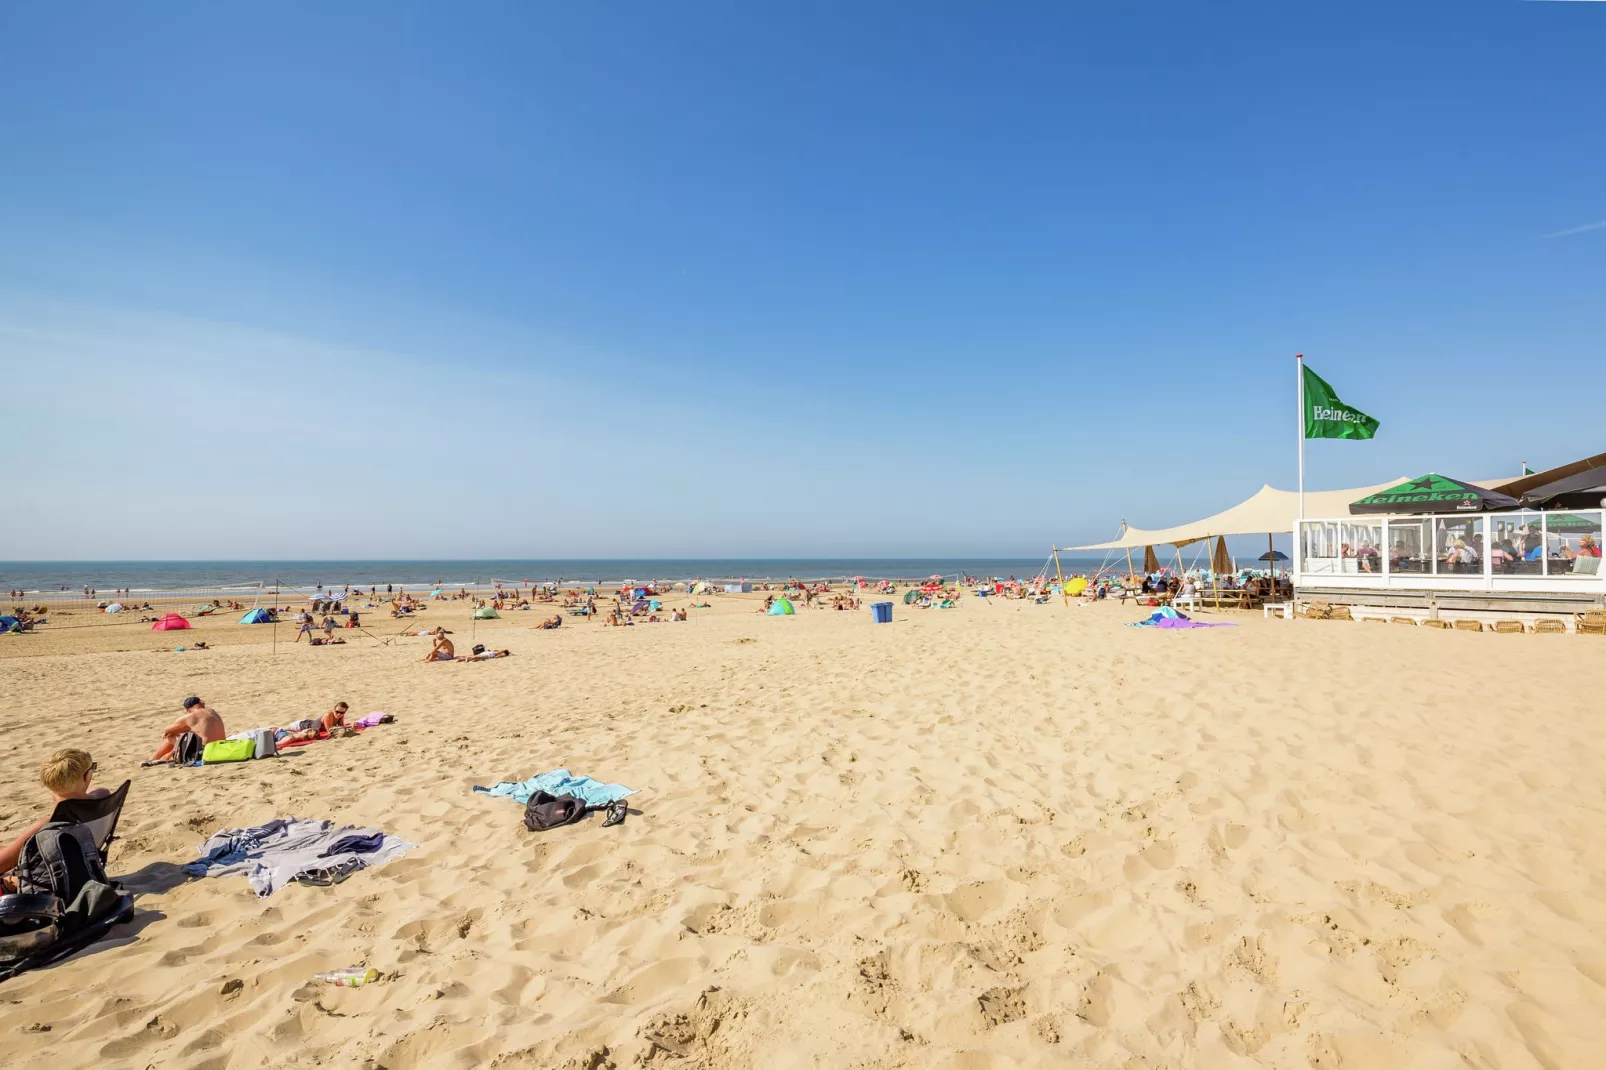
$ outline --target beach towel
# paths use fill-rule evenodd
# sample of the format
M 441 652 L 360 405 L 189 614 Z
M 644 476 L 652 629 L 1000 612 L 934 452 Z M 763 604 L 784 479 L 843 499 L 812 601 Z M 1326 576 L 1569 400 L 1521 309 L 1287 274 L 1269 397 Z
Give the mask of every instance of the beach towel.
M 1145 620 L 1128 623 L 1132 627 L 1152 627 L 1170 630 L 1180 630 L 1229 626 L 1236 626 L 1229 622 L 1202 622 L 1191 619 L 1168 606 L 1161 608 Z
M 591 806 L 603 806 L 636 793 L 636 789 L 632 789 L 619 784 L 602 783 L 588 776 L 572 776 L 568 769 L 556 769 L 521 782 L 502 781 L 490 787 L 474 786 L 472 792 L 507 798 L 523 806 L 539 791 L 555 796 L 571 795 Z
M 272 820 L 259 827 L 219 830 L 198 848 L 199 859 L 182 867 L 189 875 L 199 877 L 245 875 L 257 896 L 264 899 L 294 880 L 324 882 L 336 873 L 340 879 L 354 871 L 394 859 L 415 846 L 376 829 L 334 825 L 331 821 L 290 818 Z

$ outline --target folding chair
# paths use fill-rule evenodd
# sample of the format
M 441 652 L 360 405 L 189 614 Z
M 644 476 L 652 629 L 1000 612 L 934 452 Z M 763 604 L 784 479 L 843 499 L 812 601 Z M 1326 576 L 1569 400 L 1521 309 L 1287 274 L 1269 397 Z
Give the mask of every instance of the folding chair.
M 109 858 L 109 850 L 131 782 L 126 779 L 121 786 L 106 796 L 99 798 L 61 800 L 51 814 L 51 821 L 85 825 L 89 828 L 102 857 L 103 863 Z

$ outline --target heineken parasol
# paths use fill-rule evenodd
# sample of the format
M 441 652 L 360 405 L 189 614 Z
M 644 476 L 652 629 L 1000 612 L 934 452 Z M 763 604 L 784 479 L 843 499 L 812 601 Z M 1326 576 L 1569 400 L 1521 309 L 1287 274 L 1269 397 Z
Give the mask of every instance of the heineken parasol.
M 1474 512 L 1517 508 L 1518 502 L 1509 496 L 1434 473 L 1430 473 L 1366 497 L 1350 505 L 1351 514 L 1376 513 L 1414 514 Z

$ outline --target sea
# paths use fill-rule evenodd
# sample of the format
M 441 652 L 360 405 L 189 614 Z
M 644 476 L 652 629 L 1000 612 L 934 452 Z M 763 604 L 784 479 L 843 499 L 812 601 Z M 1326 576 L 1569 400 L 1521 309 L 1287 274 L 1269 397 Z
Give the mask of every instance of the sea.
M 1043 558 L 948 557 L 944 558 L 602 559 L 238 561 L 54 561 L 0 562 L 0 589 L 21 590 L 30 595 L 125 589 L 133 593 L 191 590 L 246 592 L 263 588 L 293 591 L 363 587 L 448 588 L 552 582 L 609 586 L 625 581 L 758 580 L 923 579 L 934 575 L 1029 579 L 1054 565 Z M 1100 566 L 1099 559 L 1060 558 L 1064 572 L 1090 573 Z

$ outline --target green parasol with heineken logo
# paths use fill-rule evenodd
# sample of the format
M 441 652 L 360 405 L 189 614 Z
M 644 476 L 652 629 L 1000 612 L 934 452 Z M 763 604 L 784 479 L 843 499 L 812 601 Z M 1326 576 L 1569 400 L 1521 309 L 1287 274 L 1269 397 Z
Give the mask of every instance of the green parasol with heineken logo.
M 1517 508 L 1517 499 L 1433 472 L 1350 503 L 1351 514 L 1381 513 L 1416 514 L 1483 512 Z

